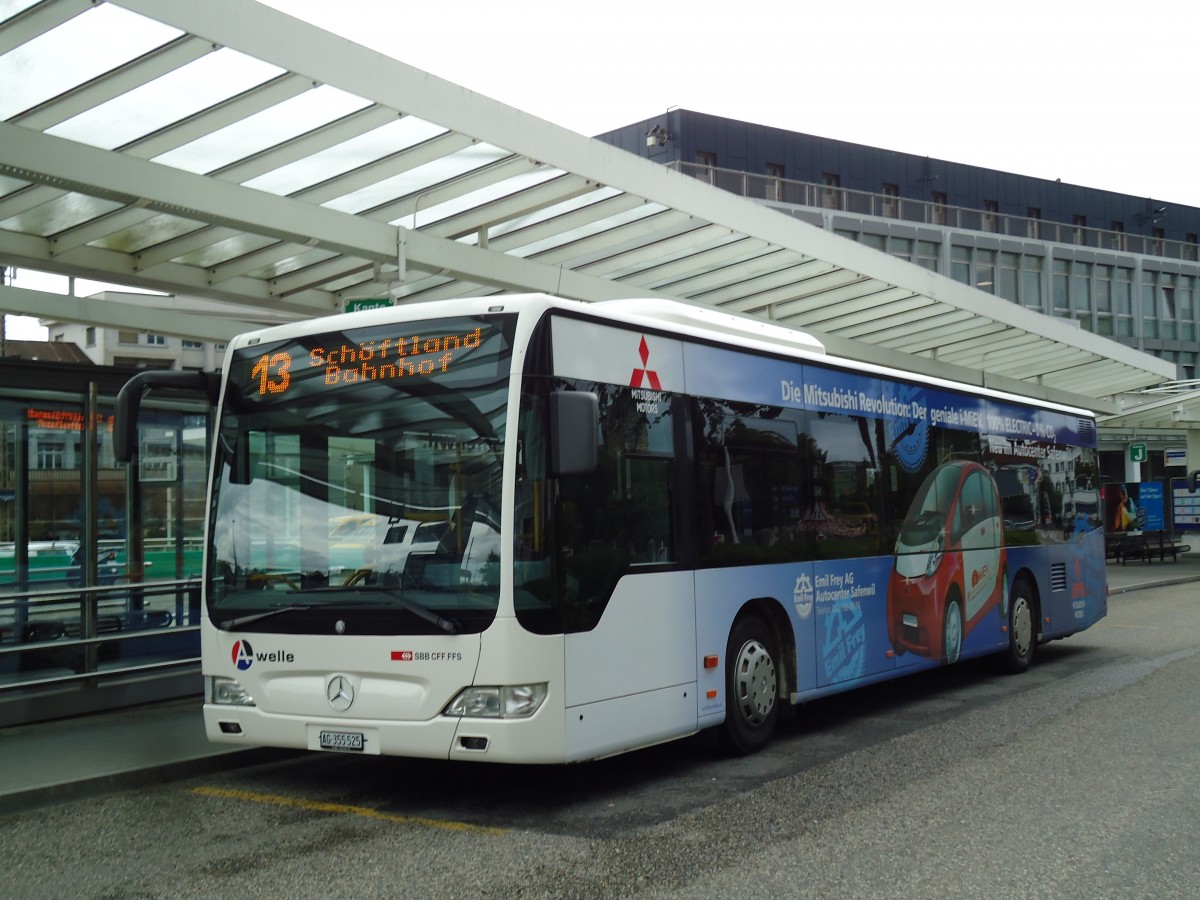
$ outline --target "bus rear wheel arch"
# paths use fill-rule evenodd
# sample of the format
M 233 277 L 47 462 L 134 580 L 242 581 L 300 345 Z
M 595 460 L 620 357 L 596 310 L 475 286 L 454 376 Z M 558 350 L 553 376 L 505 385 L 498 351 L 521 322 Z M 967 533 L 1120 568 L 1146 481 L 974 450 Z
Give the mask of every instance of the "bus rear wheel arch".
M 726 718 L 720 734 L 722 746 L 729 752 L 739 755 L 754 753 L 764 748 L 771 741 L 781 708 L 779 646 L 774 632 L 764 619 L 753 613 L 736 619 L 729 636 L 725 656 Z

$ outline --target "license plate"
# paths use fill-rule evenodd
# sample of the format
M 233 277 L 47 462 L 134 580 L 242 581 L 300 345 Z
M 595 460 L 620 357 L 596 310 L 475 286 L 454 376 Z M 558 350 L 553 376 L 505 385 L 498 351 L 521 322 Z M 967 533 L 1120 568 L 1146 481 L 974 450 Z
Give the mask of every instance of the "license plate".
M 321 749 L 345 751 L 364 751 L 364 737 L 363 733 L 330 731 L 322 731 L 319 735 L 319 745 Z

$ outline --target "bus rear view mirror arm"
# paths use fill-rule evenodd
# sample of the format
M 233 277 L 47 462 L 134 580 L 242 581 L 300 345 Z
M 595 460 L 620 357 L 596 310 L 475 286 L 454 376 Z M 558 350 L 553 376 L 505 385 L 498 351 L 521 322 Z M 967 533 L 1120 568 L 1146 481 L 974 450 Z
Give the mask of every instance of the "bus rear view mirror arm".
M 215 405 L 219 392 L 220 376 L 214 373 L 190 372 L 166 370 L 148 370 L 139 373 L 130 378 L 119 391 L 116 400 L 116 423 L 113 436 L 116 461 L 127 463 L 131 461 L 137 447 L 136 434 L 141 401 L 147 392 L 158 389 L 166 389 L 204 395 L 210 404 Z

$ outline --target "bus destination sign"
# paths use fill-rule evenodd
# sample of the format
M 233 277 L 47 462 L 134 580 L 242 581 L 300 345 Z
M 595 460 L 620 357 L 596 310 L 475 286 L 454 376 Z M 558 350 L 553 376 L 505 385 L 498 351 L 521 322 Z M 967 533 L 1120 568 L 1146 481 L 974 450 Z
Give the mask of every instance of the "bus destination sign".
M 296 347 L 265 353 L 254 360 L 249 371 L 250 381 L 258 395 L 282 395 L 289 391 L 297 377 L 303 377 L 306 384 L 312 384 L 313 369 L 320 371 L 324 386 L 332 387 L 362 383 L 391 381 L 413 376 L 433 377 L 449 372 L 457 362 L 481 346 L 484 339 L 481 326 L 472 330 L 427 338 L 419 334 L 353 343 L 343 341 L 304 348 Z

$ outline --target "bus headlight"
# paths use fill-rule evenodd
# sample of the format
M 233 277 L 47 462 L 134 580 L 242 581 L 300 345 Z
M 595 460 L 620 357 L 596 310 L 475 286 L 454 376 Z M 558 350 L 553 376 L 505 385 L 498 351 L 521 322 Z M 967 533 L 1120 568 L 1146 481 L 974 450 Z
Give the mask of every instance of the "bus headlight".
M 547 695 L 548 685 L 543 683 L 521 685 L 468 687 L 461 691 L 448 705 L 442 713 L 447 716 L 474 718 L 526 718 L 537 712 Z
M 930 578 L 934 576 L 941 564 L 944 551 L 944 534 L 939 534 L 929 552 L 926 569 L 926 578 Z
M 219 677 L 209 677 L 209 687 L 208 696 L 211 703 L 219 705 L 231 705 L 254 706 L 255 702 L 248 692 L 234 679 Z

